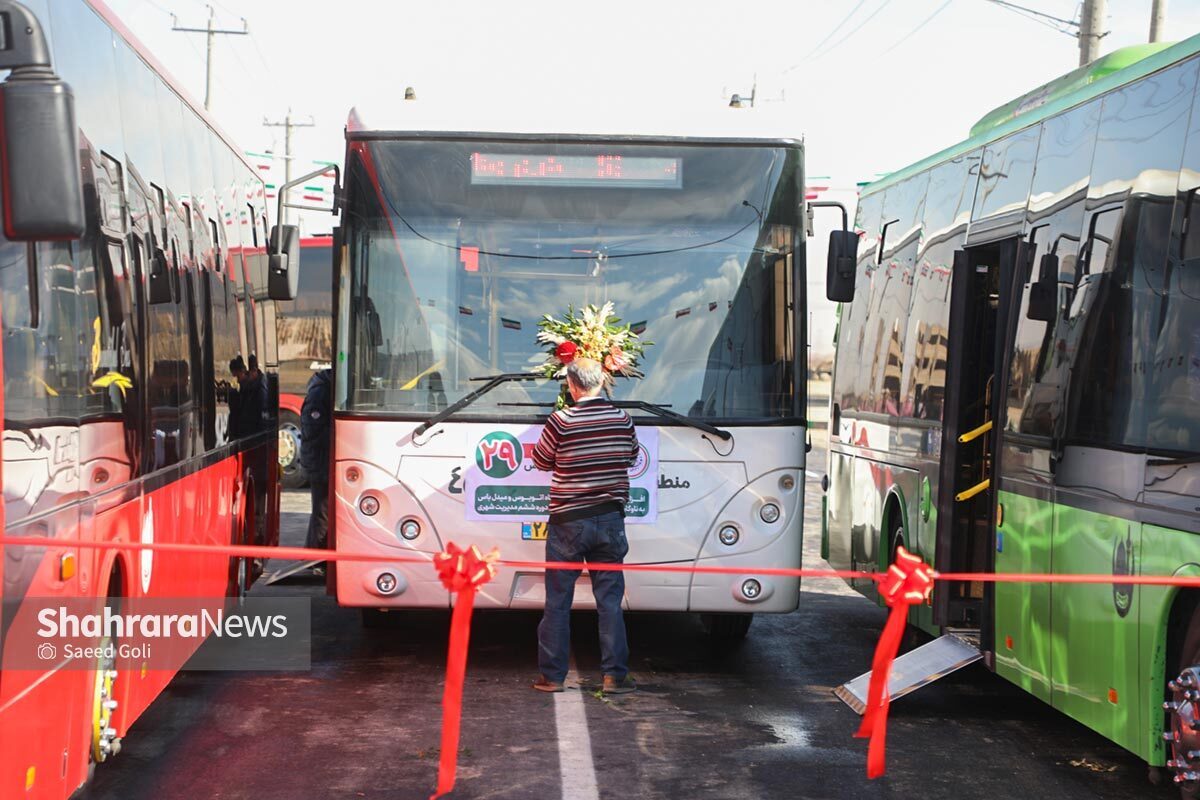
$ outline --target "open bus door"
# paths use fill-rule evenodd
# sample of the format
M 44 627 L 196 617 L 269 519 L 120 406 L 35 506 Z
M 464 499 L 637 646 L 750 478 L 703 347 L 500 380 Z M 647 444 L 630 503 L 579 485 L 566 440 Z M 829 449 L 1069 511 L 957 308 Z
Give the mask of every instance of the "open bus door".
M 940 572 L 988 572 L 994 569 L 999 440 L 1006 387 L 1007 346 L 1016 295 L 1012 290 L 1016 268 L 1029 251 L 1019 238 L 1009 238 L 955 252 L 950 292 L 949 329 L 936 528 L 935 569 Z M 887 690 L 893 700 L 983 658 L 991 667 L 993 584 L 978 582 L 937 583 L 932 595 L 934 621 L 945 635 L 897 658 Z M 835 694 L 859 713 L 864 713 L 870 672 L 836 688 Z
M 1013 280 L 1018 264 L 1029 252 L 1017 237 L 956 251 L 951 288 L 946 384 L 937 509 L 935 569 L 944 572 L 991 572 L 994 568 L 999 445 L 1006 386 L 1006 346 L 1014 301 Z M 940 627 L 978 630 L 982 650 L 991 651 L 991 609 L 993 584 L 980 582 L 940 583 L 933 593 L 933 619 Z

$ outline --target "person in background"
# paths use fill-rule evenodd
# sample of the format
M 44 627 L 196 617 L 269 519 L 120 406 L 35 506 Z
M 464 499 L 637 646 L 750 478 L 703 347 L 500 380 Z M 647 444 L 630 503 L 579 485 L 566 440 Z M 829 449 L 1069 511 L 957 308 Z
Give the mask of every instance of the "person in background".
M 330 437 L 332 411 L 332 370 L 324 369 L 315 373 L 308 382 L 301 411 L 301 443 L 300 460 L 309 480 L 312 506 L 305 547 L 325 550 L 327 546 Z M 324 567 L 314 566 L 313 572 L 318 575 L 324 574 Z
M 248 435 L 269 429 L 272 417 L 268 409 L 269 395 L 265 377 L 259 368 L 256 355 L 252 353 L 248 356 L 247 368 L 239 378 L 241 407 L 240 431 L 242 435 Z
M 629 493 L 628 469 L 635 463 L 639 447 L 632 418 L 601 395 L 605 377 L 601 363 L 580 357 L 567 366 L 567 386 L 575 405 L 552 413 L 532 454 L 536 468 L 553 473 L 546 545 L 546 561 L 621 563 L 628 551 L 624 519 Z M 579 570 L 545 570 L 545 609 L 538 629 L 540 678 L 532 686 L 542 692 L 561 692 L 568 669 L 571 608 Z M 593 571 L 590 576 L 598 613 L 604 693 L 631 693 L 637 687 L 628 673 L 629 654 L 622 609 L 625 585 L 622 571 Z
M 243 357 L 239 355 L 229 361 L 230 374 L 234 379 L 234 385 L 228 391 L 228 402 L 229 412 L 227 424 L 228 429 L 227 438 L 231 441 L 236 439 L 244 433 L 240 430 L 241 399 L 240 386 L 246 373 L 246 366 Z

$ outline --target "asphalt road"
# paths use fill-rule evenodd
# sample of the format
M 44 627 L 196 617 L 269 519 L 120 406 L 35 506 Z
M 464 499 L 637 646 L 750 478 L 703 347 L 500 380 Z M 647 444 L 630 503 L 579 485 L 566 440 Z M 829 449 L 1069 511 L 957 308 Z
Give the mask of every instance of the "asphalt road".
M 865 779 L 865 741 L 851 738 L 860 719 L 831 694 L 833 687 L 867 669 L 885 612 L 838 582 L 808 582 L 797 613 L 757 619 L 740 648 L 715 649 L 694 617 L 672 615 L 629 615 L 628 628 L 639 693 L 606 700 L 597 695 L 599 658 L 594 614 L 580 614 L 572 621 L 577 670 L 563 695 L 543 695 L 528 688 L 535 675 L 537 613 L 478 612 L 473 626 L 456 800 L 575 800 L 775 798 L 1172 798 L 1175 791 L 1149 785 L 1146 767 L 1136 758 L 979 667 L 972 667 L 897 701 L 890 716 L 887 777 L 873 782 Z M 313 583 L 256 588 L 256 593 L 300 593 L 313 596 L 313 665 L 310 673 L 182 673 L 134 726 L 119 757 L 102 766 L 79 800 L 322 800 L 326 798 L 427 798 L 435 785 L 448 612 L 397 614 L 384 629 L 363 629 L 357 610 L 340 608 Z M 308 497 L 296 493 L 285 498 L 285 543 L 302 543 Z M 819 487 L 810 475 L 808 563 L 819 564 Z M 597 788 L 589 785 L 587 739 Z

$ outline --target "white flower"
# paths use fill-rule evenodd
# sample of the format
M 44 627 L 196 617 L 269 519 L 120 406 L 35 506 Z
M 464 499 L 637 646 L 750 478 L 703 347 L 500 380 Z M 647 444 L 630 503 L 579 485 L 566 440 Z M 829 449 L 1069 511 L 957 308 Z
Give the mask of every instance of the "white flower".
M 540 331 L 537 336 L 537 341 L 546 344 L 551 344 L 558 345 L 567 341 L 565 337 L 562 336 L 549 331 Z

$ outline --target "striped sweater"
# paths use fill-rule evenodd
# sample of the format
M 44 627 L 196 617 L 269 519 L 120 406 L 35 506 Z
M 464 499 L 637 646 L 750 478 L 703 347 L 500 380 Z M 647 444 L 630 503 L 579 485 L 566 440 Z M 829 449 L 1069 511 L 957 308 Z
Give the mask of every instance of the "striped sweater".
M 551 522 L 564 522 L 596 515 L 609 510 L 623 510 L 629 496 L 628 469 L 636 462 L 638 443 L 632 419 L 626 412 L 615 407 L 604 397 L 582 399 L 575 406 L 556 411 L 550 417 L 532 454 L 537 469 L 553 472 L 549 510 Z

